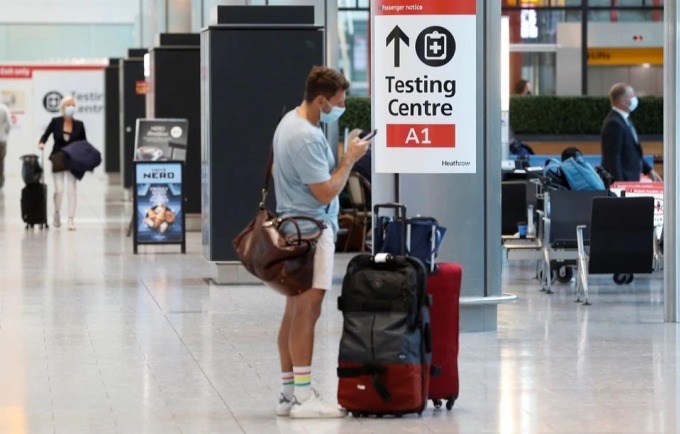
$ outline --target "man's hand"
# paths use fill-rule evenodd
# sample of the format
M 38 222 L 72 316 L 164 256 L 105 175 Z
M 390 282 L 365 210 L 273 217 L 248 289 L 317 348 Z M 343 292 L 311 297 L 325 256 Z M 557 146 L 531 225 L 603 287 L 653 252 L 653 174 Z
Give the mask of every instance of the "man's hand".
M 355 138 L 350 143 L 347 150 L 340 163 L 337 169 L 333 172 L 329 181 L 313 184 L 309 184 L 309 188 L 316 199 L 324 205 L 329 203 L 341 192 L 345 185 L 352 169 L 354 165 L 360 158 L 366 154 L 370 142 Z
M 45 146 L 45 144 L 41 142 L 38 146 L 40 150 L 44 150 Z
M 661 177 L 655 170 L 651 170 L 649 173 L 649 175 L 650 179 L 654 182 L 663 182 L 662 178 Z
M 362 157 L 366 154 L 371 141 L 363 141 L 357 137 L 351 141 L 346 152 L 345 157 L 352 166 L 355 163 Z

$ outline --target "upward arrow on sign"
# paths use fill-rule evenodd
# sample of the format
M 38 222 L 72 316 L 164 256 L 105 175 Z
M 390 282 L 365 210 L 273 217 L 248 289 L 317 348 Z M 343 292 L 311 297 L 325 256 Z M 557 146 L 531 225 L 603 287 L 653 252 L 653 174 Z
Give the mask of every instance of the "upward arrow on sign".
M 388 34 L 386 41 L 386 46 L 389 46 L 392 41 L 394 41 L 394 66 L 399 68 L 400 64 L 400 45 L 402 40 L 409 47 L 409 39 L 407 35 L 397 26 Z

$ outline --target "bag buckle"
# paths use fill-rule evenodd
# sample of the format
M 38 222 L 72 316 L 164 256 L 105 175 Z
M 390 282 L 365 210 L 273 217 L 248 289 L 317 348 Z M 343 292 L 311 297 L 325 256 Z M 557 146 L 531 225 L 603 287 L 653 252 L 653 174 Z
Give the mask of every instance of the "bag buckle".
M 260 204 L 259 202 L 259 207 L 260 209 L 264 209 L 266 198 L 268 193 L 266 188 L 263 188 L 262 191 L 262 198 Z

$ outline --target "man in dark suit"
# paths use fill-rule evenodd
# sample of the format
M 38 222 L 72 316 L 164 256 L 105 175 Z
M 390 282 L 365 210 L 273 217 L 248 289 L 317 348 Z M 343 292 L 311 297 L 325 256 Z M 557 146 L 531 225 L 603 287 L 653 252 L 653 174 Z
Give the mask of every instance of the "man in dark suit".
M 632 86 L 626 83 L 617 83 L 609 90 L 609 96 L 612 108 L 603 123 L 601 132 L 602 156 L 602 167 L 612 175 L 614 181 L 639 181 L 641 172 L 649 176 L 654 181 L 661 181 L 660 177 L 647 162 L 642 159 L 643 153 L 639 138 L 630 117 L 630 113 L 636 109 L 638 104 L 638 99 Z

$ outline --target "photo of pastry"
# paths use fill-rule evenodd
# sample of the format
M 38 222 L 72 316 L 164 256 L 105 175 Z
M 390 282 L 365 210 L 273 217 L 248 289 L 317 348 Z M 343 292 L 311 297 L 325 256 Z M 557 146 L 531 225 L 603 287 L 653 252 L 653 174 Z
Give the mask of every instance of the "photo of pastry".
M 175 213 L 171 210 L 167 208 L 165 204 L 161 204 L 147 209 L 145 217 L 143 221 L 149 228 L 156 230 L 161 233 L 165 233 L 169 226 L 175 222 L 176 218 Z

